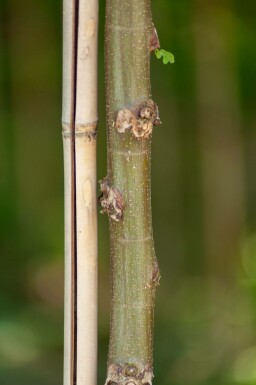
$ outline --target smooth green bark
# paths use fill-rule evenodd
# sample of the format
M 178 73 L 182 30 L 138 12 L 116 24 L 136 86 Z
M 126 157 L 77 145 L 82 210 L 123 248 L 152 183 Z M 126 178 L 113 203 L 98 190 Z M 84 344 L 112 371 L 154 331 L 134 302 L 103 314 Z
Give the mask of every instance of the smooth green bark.
M 149 0 L 107 0 L 106 7 L 105 53 L 106 67 L 107 111 L 108 143 L 108 179 L 111 185 L 118 189 L 123 196 L 125 205 L 123 219 L 117 222 L 110 218 L 111 261 L 112 281 L 111 326 L 108 364 L 108 381 L 139 384 L 151 382 L 152 376 L 152 342 L 153 314 L 155 287 L 159 278 L 159 272 L 154 250 L 151 216 L 150 167 L 151 138 L 135 138 L 129 130 L 122 134 L 117 131 L 115 124 L 117 114 L 120 109 L 129 108 L 150 98 L 150 43 L 153 27 Z

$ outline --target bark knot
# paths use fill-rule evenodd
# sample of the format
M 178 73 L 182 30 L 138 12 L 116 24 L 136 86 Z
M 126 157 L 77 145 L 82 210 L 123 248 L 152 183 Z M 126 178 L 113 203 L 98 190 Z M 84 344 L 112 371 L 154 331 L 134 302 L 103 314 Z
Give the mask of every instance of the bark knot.
M 109 217 L 117 222 L 118 222 L 122 219 L 123 215 L 124 207 L 124 200 L 122 195 L 120 191 L 116 188 L 112 186 L 111 185 L 109 180 L 107 177 L 102 180 L 99 181 L 100 185 L 100 188 L 102 192 L 102 196 L 99 199 L 102 208 L 101 213 L 107 213 Z
M 157 262 L 155 262 L 152 270 L 150 278 L 146 284 L 145 287 L 147 289 L 154 289 L 160 284 L 160 280 L 161 276 L 159 267 Z
M 134 137 L 138 139 L 143 138 L 147 139 L 152 135 L 153 126 L 156 126 L 162 123 L 161 122 L 159 116 L 158 109 L 157 105 L 150 99 L 143 101 L 129 109 L 127 108 L 119 110 L 117 114 L 116 120 L 114 124 L 118 132 L 123 134 L 127 131 L 131 131 Z
M 108 367 L 108 373 L 106 383 L 105 385 L 151 385 L 153 376 L 152 372 L 152 368 L 149 364 L 144 365 L 139 362 L 130 362 L 125 364 L 113 364 Z
M 158 36 L 157 31 L 154 25 L 153 24 L 153 28 L 150 40 L 150 52 L 156 51 L 155 50 L 160 48 L 160 44 Z
M 133 130 L 136 125 L 136 117 L 131 110 L 127 109 L 122 109 L 117 113 L 116 126 L 117 130 L 121 133 L 125 133 L 125 131 L 130 129 Z
M 152 276 L 152 282 L 155 287 L 159 285 L 160 283 L 161 276 L 159 267 L 157 262 L 156 262 L 153 269 Z

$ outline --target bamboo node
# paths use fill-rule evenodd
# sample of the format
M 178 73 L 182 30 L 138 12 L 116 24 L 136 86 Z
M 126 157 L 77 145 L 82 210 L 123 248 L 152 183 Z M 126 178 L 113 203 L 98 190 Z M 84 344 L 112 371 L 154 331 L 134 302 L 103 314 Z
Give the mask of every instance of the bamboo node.
M 126 364 L 125 371 L 126 376 L 131 377 L 133 377 L 137 375 L 138 371 L 138 369 L 136 365 L 132 364 L 128 364 L 127 366 Z
M 98 121 L 93 121 L 95 122 L 85 123 L 76 123 L 73 127 L 72 123 L 62 122 L 62 129 L 63 137 L 66 138 L 74 137 L 76 138 L 80 137 L 84 137 L 88 139 L 90 141 L 97 138 L 97 129 Z
M 121 364 L 111 364 L 108 368 L 108 372 L 107 379 L 105 385 L 152 385 L 152 379 L 153 375 L 151 366 L 147 364 L 146 365 L 139 362 L 134 363 L 127 363 L 123 365 Z
M 99 203 L 101 204 L 102 208 L 101 213 L 106 213 L 109 217 L 117 222 L 118 222 L 123 218 L 124 206 L 124 200 L 122 195 L 120 191 L 116 188 L 110 185 L 110 181 L 107 177 L 102 180 L 99 181 L 100 185 L 100 188 L 102 192 L 102 196 L 99 199 Z
M 150 99 L 149 100 L 143 101 L 129 109 L 125 108 L 118 111 L 116 120 L 114 124 L 118 132 L 122 134 L 127 131 L 131 131 L 134 137 L 138 139 L 143 138 L 148 139 L 151 135 L 153 130 L 153 126 L 161 124 L 158 112 L 158 108 L 156 104 Z

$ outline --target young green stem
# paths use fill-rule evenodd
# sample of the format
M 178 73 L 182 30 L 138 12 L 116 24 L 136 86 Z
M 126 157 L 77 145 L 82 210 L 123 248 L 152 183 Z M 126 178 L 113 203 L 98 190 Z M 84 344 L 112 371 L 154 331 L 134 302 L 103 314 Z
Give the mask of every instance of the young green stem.
M 105 53 L 106 59 L 107 120 L 108 132 L 108 183 L 119 192 L 123 200 L 124 208 L 121 220 L 110 218 L 111 259 L 112 279 L 111 326 L 107 383 L 111 383 L 137 385 L 147 383 L 151 384 L 152 378 L 152 343 L 153 313 L 155 289 L 159 279 L 159 272 L 154 250 L 151 217 L 150 166 L 151 139 L 149 136 L 141 137 L 135 137 L 129 129 L 124 132 L 118 131 L 116 121 L 118 112 L 122 109 L 137 111 L 137 119 L 140 104 L 148 101 L 150 97 L 150 41 L 153 30 L 149 0 L 107 0 L 106 7 Z

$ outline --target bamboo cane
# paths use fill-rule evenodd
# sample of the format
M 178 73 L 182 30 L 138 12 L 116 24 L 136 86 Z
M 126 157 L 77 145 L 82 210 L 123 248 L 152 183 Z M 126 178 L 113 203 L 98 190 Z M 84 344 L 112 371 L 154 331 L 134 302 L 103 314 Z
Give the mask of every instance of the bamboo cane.
M 63 7 L 63 41 L 63 109 L 62 118 L 64 153 L 65 198 L 65 299 L 64 354 L 64 385 L 96 385 L 97 346 L 97 234 L 96 189 L 96 159 L 97 107 L 97 43 L 98 21 L 98 5 L 97 0 L 64 0 Z
M 100 183 L 103 194 L 101 199 L 102 211 L 109 214 L 111 251 L 112 289 L 111 314 L 111 329 L 108 362 L 108 370 L 106 384 L 119 385 L 132 385 L 151 384 L 153 375 L 152 362 L 152 337 L 155 288 L 160 278 L 157 261 L 155 257 L 151 219 L 150 166 L 151 138 L 153 125 L 160 124 L 155 103 L 150 98 L 150 50 L 152 37 L 154 30 L 151 19 L 150 0 L 107 0 L 106 5 L 105 51 L 106 65 L 107 115 L 108 137 L 108 176 Z

